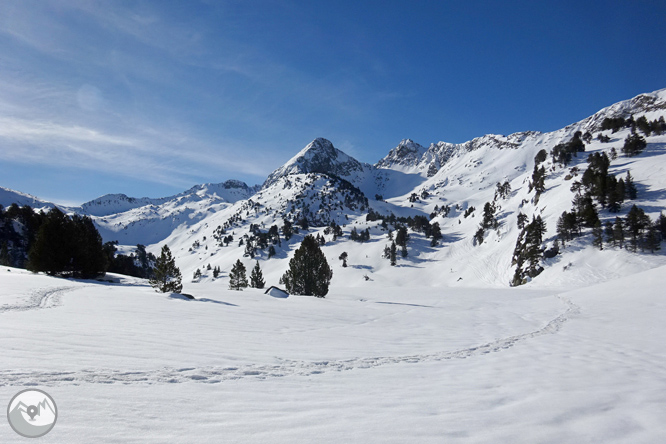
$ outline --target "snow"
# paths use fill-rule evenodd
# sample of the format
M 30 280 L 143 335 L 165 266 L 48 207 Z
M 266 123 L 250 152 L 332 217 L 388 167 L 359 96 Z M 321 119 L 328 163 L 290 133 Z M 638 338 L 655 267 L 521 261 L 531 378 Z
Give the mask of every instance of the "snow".
M 198 300 L 186 301 L 155 292 L 140 280 L 114 276 L 120 284 L 57 279 L 16 269 L 0 269 L 0 339 L 4 353 L 0 377 L 0 395 L 8 400 L 25 385 L 43 389 L 55 398 L 59 409 L 59 422 L 44 442 L 86 443 L 101 435 L 109 443 L 146 442 L 272 442 L 276 443 L 341 442 L 496 442 L 533 443 L 624 442 L 641 443 L 658 442 L 666 431 L 662 418 L 666 412 L 666 329 L 661 321 L 666 314 L 666 300 L 661 296 L 666 266 L 585 288 L 555 289 L 424 288 L 406 281 L 403 286 L 384 287 L 372 281 L 365 287 L 334 286 L 326 299 L 299 297 L 284 299 L 267 298 L 262 290 L 228 291 L 224 282 L 185 285 Z M 16 440 L 10 427 L 0 428 L 1 442 Z
M 281 289 L 274 286 L 272 286 L 266 290 L 265 293 L 266 294 L 276 298 L 285 298 L 289 297 L 289 295 L 286 291 Z
M 318 138 L 272 174 L 261 189 L 234 181 L 196 186 L 173 197 L 153 199 L 108 195 L 84 205 L 106 241 L 117 239 L 125 253 L 141 242 L 155 255 L 167 243 L 183 275 L 184 292 L 195 298 L 154 292 L 143 280 L 112 274 L 103 281 L 64 280 L 0 267 L 0 344 L 4 353 L 0 370 L 0 393 L 8 400 L 25 385 L 42 388 L 55 397 L 62 415 L 45 442 L 88 443 L 104 435 L 104 442 L 371 442 L 658 443 L 666 430 L 666 361 L 663 293 L 666 252 L 638 254 L 606 245 L 601 251 L 591 246 L 589 230 L 566 246 L 556 258 L 543 260 L 544 272 L 520 288 L 507 288 L 513 272 L 511 256 L 519 231 L 516 224 L 517 213 L 542 217 L 547 226 L 545 245 L 555 242 L 557 218 L 572 205 L 571 183 L 583 175 L 588 153 L 620 151 L 629 129 L 603 133 L 612 139 L 606 144 L 594 139 L 566 169 L 545 160 L 546 190 L 538 200 L 528 188 L 537 152 L 570 140 L 576 131 L 594 130 L 606 116 L 645 115 L 651 120 L 664 115 L 665 89 L 610 106 L 587 119 L 551 133 L 526 132 L 509 135 L 487 135 L 462 144 L 432 143 L 428 149 L 406 139 L 376 166 L 360 163 Z M 327 297 L 268 297 L 263 290 L 228 291 L 228 271 L 239 258 L 249 271 L 258 260 L 268 287 L 278 284 L 295 249 L 307 233 L 326 237 L 323 251 L 333 269 L 332 287 Z M 638 199 L 624 203 L 619 215 L 600 210 L 602 222 L 625 216 L 632 204 L 640 206 L 654 220 L 666 206 L 666 135 L 651 135 L 642 155 L 613 159 L 609 170 L 622 179 L 630 170 L 638 189 Z M 434 248 L 422 234 L 410 232 L 409 255 L 394 267 L 381 255 L 391 240 L 379 221 L 367 222 L 365 203 L 341 203 L 355 194 L 321 171 L 321 167 L 361 189 L 373 211 L 400 216 L 430 215 L 438 207 L 451 206 L 449 216 L 435 215 L 444 237 Z M 281 228 L 285 217 L 293 221 L 305 214 L 321 222 L 274 246 L 277 255 L 269 260 L 265 250 L 246 258 L 239 240 L 249 233 L 251 224 L 265 232 L 274 224 Z M 480 223 L 484 204 L 493 200 L 496 182 L 510 182 L 511 195 L 497 201 L 499 229 L 487 231 L 481 246 L 471 240 Z M 0 203 L 8 205 L 15 198 L 50 204 L 8 189 L 0 189 Z M 348 240 L 352 230 L 369 230 L 370 240 L 362 244 Z M 214 236 L 221 225 L 235 240 L 223 248 Z M 331 219 L 343 228 L 342 239 L 323 232 Z M 9 427 L 0 428 L 0 443 L 15 440 Z M 194 283 L 191 277 L 198 268 L 204 275 Z M 348 268 L 336 259 L 346 251 Z M 215 279 L 208 265 L 222 269 Z

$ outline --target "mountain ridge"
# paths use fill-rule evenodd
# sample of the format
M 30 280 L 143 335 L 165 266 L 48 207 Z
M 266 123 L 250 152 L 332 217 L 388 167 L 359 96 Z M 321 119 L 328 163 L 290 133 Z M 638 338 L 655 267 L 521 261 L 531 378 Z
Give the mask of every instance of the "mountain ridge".
M 197 185 L 180 194 L 111 214 L 100 211 L 92 217 L 105 240 L 119 240 L 121 245 L 146 244 L 157 254 L 160 245 L 169 243 L 185 272 L 191 272 L 207 263 L 226 269 L 241 256 L 244 260 L 261 259 L 268 270 L 278 268 L 304 233 L 315 233 L 333 242 L 327 249 L 337 258 L 345 248 L 357 256 L 363 250 L 367 259 L 383 255 L 388 230 L 423 216 L 430 225 L 437 223 L 445 238 L 433 247 L 424 232 L 410 231 L 412 252 L 404 264 L 421 267 L 433 262 L 456 271 L 459 276 L 439 276 L 432 284 L 459 285 L 467 280 L 494 285 L 507 285 L 512 275 L 511 253 L 520 234 L 514 223 L 518 214 L 542 218 L 547 232 L 542 248 L 552 248 L 557 238 L 557 221 L 562 212 L 570 210 L 574 194 L 569 188 L 574 181 L 581 179 L 588 154 L 620 153 L 625 139 L 635 130 L 625 126 L 616 131 L 600 130 L 604 119 L 625 116 L 656 118 L 666 116 L 666 88 L 611 105 L 580 121 L 549 133 L 526 131 L 505 136 L 488 134 L 461 144 L 434 143 L 426 148 L 406 138 L 375 165 L 361 162 L 339 150 L 328 140 L 318 137 L 269 175 L 262 186 L 252 187 L 239 183 Z M 665 203 L 659 194 L 648 190 L 666 190 L 666 183 L 660 179 L 666 167 L 666 135 L 648 135 L 646 155 L 634 157 L 623 156 L 611 163 L 609 171 L 623 180 L 629 167 L 644 193 L 635 203 L 648 207 L 650 217 L 655 218 Z M 569 165 L 563 167 L 550 155 L 541 161 L 546 179 L 546 189 L 537 196 L 532 188 L 538 153 L 547 152 L 586 132 L 583 155 L 573 158 Z M 306 227 L 289 242 L 275 245 L 275 260 L 269 260 L 260 233 L 273 225 L 282 230 L 286 221 Z M 482 244 L 477 243 L 475 235 L 482 220 L 484 205 L 492 203 L 498 228 L 484 231 Z M 566 257 L 575 258 L 589 250 L 590 232 L 585 232 L 576 251 L 566 252 Z M 368 232 L 368 242 L 361 247 L 349 242 L 353 232 Z M 366 274 L 382 273 L 386 265 L 367 262 Z M 512 192 L 497 200 L 498 184 L 505 184 Z M 615 216 L 599 206 L 600 216 L 605 223 Z M 598 276 L 622 273 L 618 264 Z M 341 235 L 330 237 L 333 224 L 342 227 Z M 552 265 L 565 259 L 558 256 L 543 263 Z M 234 193 L 227 200 L 219 195 L 224 190 Z M 230 235 L 234 238 L 233 245 L 220 240 Z M 630 207 L 627 202 L 618 215 L 624 216 Z M 584 260 L 595 261 L 601 256 L 595 254 Z M 633 265 L 635 257 L 629 256 L 624 259 Z M 568 273 L 571 279 L 576 279 L 576 273 Z

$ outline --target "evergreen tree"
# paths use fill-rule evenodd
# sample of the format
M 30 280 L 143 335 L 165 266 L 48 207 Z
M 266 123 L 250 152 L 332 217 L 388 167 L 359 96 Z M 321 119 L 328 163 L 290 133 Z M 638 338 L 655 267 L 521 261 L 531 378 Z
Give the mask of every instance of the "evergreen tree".
M 276 251 L 273 245 L 270 245 L 268 251 L 268 259 L 269 259 L 276 255 Z
M 497 229 L 498 223 L 495 217 L 495 213 L 496 209 L 494 205 L 487 201 L 484 206 L 483 213 L 483 219 L 481 225 L 483 229 Z
M 547 159 L 547 152 L 545 149 L 541 149 L 537 154 L 534 159 L 535 164 L 537 165 L 543 162 Z
M 620 217 L 616 217 L 614 226 L 613 227 L 613 232 L 614 244 L 623 249 L 624 239 L 625 239 L 624 234 L 624 225 Z
M 283 235 L 286 241 L 289 241 L 293 234 L 293 227 L 290 221 L 284 218 L 283 223 L 283 228 L 282 226 Z
M 635 205 L 633 205 L 625 219 L 626 230 L 630 236 L 630 245 L 633 252 L 637 251 L 643 231 L 648 225 L 649 217 L 645 215 L 644 211 Z
M 72 242 L 74 246 L 72 264 L 74 275 L 83 278 L 93 278 L 105 273 L 109 265 L 106 252 L 105 253 L 101 236 L 94 225 L 90 217 L 74 215 L 72 220 L 74 235 Z
M 484 237 L 484 228 L 482 227 L 480 227 L 477 231 L 474 236 L 474 240 L 476 245 L 480 245 L 483 243 Z
M 562 242 L 563 247 L 566 241 L 572 240 L 572 230 L 573 228 L 570 223 L 571 218 L 568 212 L 564 211 L 558 220 L 556 226 L 556 230 L 558 237 Z
M 440 226 L 438 222 L 434 222 L 431 226 L 431 237 L 432 235 L 431 246 L 433 247 L 437 245 L 439 241 L 443 238 Z
M 660 212 L 660 216 L 658 217 L 656 222 L 655 224 L 659 232 L 662 239 L 666 239 L 666 216 L 664 216 L 663 212 Z
M 592 230 L 593 238 L 593 245 L 601 250 L 603 250 L 603 231 L 602 226 L 600 221 L 597 221 L 594 226 Z
M 545 191 L 545 177 L 546 173 L 544 167 L 539 168 L 538 165 L 535 165 L 532 176 L 532 181 L 530 182 L 528 187 L 530 192 L 533 188 L 536 192 L 537 197 Z
M 246 268 L 239 258 L 236 263 L 232 267 L 231 271 L 229 274 L 230 283 L 229 284 L 229 289 L 234 290 L 242 291 L 244 287 L 247 288 L 248 284 L 246 273 Z
M 255 266 L 252 271 L 250 277 L 250 286 L 253 288 L 263 289 L 265 285 L 265 280 L 263 279 L 263 275 L 258 260 Z
M 287 288 L 287 291 L 292 294 L 309 295 L 313 295 L 317 297 L 323 297 L 327 294 L 331 279 L 333 274 L 324 254 L 321 250 L 315 238 L 311 235 L 307 235 L 304 239 L 299 248 L 295 251 L 294 256 L 289 263 L 289 268 L 281 278 Z
M 162 247 L 160 257 L 157 258 L 153 272 L 153 276 L 149 281 L 151 286 L 157 290 L 155 291 L 166 293 L 166 292 L 179 293 L 182 291 L 182 278 L 181 273 L 175 262 L 175 261 L 169 248 L 166 244 Z
M 345 268 L 347 267 L 347 262 L 348 254 L 347 252 L 343 252 L 339 257 L 339 260 L 342 260 L 342 267 Z
M 404 259 L 405 258 L 408 256 L 408 251 L 406 245 L 402 245 L 401 250 L 401 255 Z
M 632 177 L 630 171 L 628 171 L 624 183 L 624 187 L 626 198 L 633 200 L 637 198 L 637 190 Z
M 391 266 L 395 266 L 397 262 L 397 250 L 395 241 L 393 241 L 390 248 L 390 254 L 389 258 Z
M 6 241 L 2 243 L 2 246 L 0 250 L 0 265 L 3 266 L 10 266 L 12 265 L 11 260 L 11 258 L 9 254 L 7 242 Z
M 605 224 L 604 233 L 606 237 L 606 243 L 611 244 L 615 247 L 616 243 L 614 236 L 613 223 L 609 221 L 608 220 Z
M 74 241 L 73 226 L 70 219 L 61 211 L 57 208 L 53 208 L 47 214 L 39 229 L 34 243 L 29 253 L 29 257 L 28 270 L 35 272 L 43 271 L 50 275 L 67 275 L 72 274 L 72 259 L 74 248 Z
M 395 241 L 396 245 L 401 246 L 406 246 L 407 242 L 409 238 L 409 235 L 405 226 L 399 226 L 396 231 Z
M 529 220 L 528 216 L 524 214 L 521 212 L 520 211 L 517 217 L 517 227 L 522 230 L 528 221 Z
M 213 277 L 216 278 L 219 276 L 220 272 L 221 271 L 219 266 L 217 266 L 213 268 Z
M 634 133 L 628 136 L 625 140 L 625 142 L 622 148 L 622 151 L 626 156 L 631 157 L 639 154 L 646 148 L 647 144 L 644 138 L 639 135 Z
M 652 253 L 660 249 L 660 235 L 657 224 L 650 224 L 646 231 L 644 243 L 645 249 L 649 250 Z
M 196 281 L 202 277 L 202 273 L 200 269 L 198 267 L 197 269 L 193 275 L 193 281 Z
M 526 280 L 528 276 L 534 278 L 544 270 L 539 264 L 543 256 L 543 250 L 541 246 L 546 229 L 545 224 L 539 215 L 535 218 L 533 217 L 532 222 L 526 226 L 519 234 L 514 251 L 512 261 L 512 265 L 517 265 L 516 271 L 510 283 L 511 287 L 523 284 Z M 529 263 L 528 267 L 524 268 L 525 263 Z

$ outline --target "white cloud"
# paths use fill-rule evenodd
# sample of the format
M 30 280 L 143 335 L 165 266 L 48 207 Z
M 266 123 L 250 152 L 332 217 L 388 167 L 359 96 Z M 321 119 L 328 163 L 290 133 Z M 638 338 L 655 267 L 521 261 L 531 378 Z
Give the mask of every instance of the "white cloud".
M 76 168 L 117 174 L 138 179 L 173 185 L 189 186 L 195 181 L 217 176 L 238 172 L 259 176 L 267 173 L 257 163 L 231 159 L 218 153 L 209 146 L 201 141 L 176 133 L 147 128 L 140 134 L 125 136 L 110 134 L 91 128 L 28 120 L 0 117 L 0 139 L 4 147 L 0 154 L 0 159 L 11 162 L 43 166 Z

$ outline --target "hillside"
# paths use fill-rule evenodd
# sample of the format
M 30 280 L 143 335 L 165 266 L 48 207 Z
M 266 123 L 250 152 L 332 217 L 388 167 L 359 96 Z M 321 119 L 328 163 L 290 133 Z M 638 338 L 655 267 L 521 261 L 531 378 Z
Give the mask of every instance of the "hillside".
M 664 103 L 666 92 L 659 92 L 611 106 L 582 121 L 551 133 L 520 133 L 507 136 L 488 135 L 460 145 L 437 143 L 426 150 L 411 141 L 404 141 L 384 159 L 374 166 L 358 162 L 336 149 L 326 140 L 318 139 L 269 176 L 261 191 L 247 201 L 240 201 L 190 227 L 177 229 L 164 241 L 176 251 L 177 261 L 187 275 L 210 264 L 226 271 L 240 257 L 250 268 L 255 260 L 247 255 L 247 241 L 253 239 L 252 225 L 265 233 L 274 224 L 281 230 L 284 218 L 294 223 L 306 216 L 309 227 L 307 232 L 322 235 L 327 242 L 323 249 L 330 262 L 339 264 L 336 258 L 345 250 L 349 255 L 349 269 L 335 268 L 334 280 L 357 286 L 392 286 L 404 281 L 415 280 L 433 286 L 508 286 L 513 274 L 512 254 L 520 231 L 516 223 L 518 214 L 523 213 L 530 219 L 539 215 L 547 225 L 542 248 L 551 248 L 557 237 L 557 221 L 563 211 L 570 211 L 575 194 L 569 189 L 576 180 L 580 181 L 587 166 L 587 156 L 596 153 L 621 153 L 610 164 L 609 173 L 622 180 L 630 170 L 638 189 L 638 198 L 623 203 L 619 213 L 612 213 L 596 204 L 602 224 L 625 216 L 633 204 L 643 208 L 654 222 L 665 207 L 666 134 L 646 136 L 647 147 L 639 156 L 627 157 L 621 154 L 624 141 L 631 133 L 629 126 L 616 131 L 599 129 L 604 118 L 633 117 L 655 120 L 666 114 Z M 544 272 L 534 280 L 535 285 L 554 286 L 598 282 L 665 264 L 663 252 L 639 254 L 608 245 L 603 251 L 593 248 L 591 229 L 583 229 L 581 236 L 568 243 L 556 257 L 542 261 Z M 440 225 L 444 239 L 434 248 L 422 233 L 411 230 L 407 257 L 393 267 L 382 257 L 392 223 L 383 228 L 380 220 L 366 221 L 369 209 L 379 214 L 406 217 L 424 216 Z M 556 145 L 570 141 L 578 131 L 592 135 L 583 152 L 576 155 L 567 166 L 562 166 L 549 155 L 541 165 L 545 170 L 545 191 L 536 199 L 536 192 L 528 190 L 539 150 L 551 152 Z M 269 260 L 264 249 L 256 252 L 270 284 L 275 284 L 286 268 L 286 259 L 304 235 L 302 231 L 289 241 L 276 245 L 277 255 Z M 495 201 L 498 228 L 486 231 L 483 244 L 477 245 L 473 238 L 482 220 L 484 204 Z M 214 239 L 217 226 L 234 235 L 235 242 L 223 247 Z M 369 231 L 371 239 L 363 244 L 348 240 L 352 229 Z M 494 201 L 497 184 L 509 182 L 511 193 Z M 343 236 L 335 239 L 326 227 L 332 221 L 342 226 Z M 346 205 L 350 198 L 341 185 L 342 181 L 349 183 L 348 190 L 354 189 L 355 206 Z M 599 141 L 600 136 L 610 137 L 608 142 Z M 465 218 L 465 211 L 476 208 Z M 245 244 L 238 246 L 240 236 Z
M 508 135 L 486 135 L 462 144 L 434 143 L 427 148 L 406 138 L 375 165 L 357 161 L 323 138 L 316 139 L 270 175 L 261 187 L 251 187 L 236 181 L 198 186 L 174 196 L 156 199 L 107 195 L 66 211 L 91 215 L 105 241 L 116 240 L 128 250 L 140 243 L 156 254 L 164 243 L 170 246 L 187 281 L 197 268 L 204 270 L 203 282 L 213 280 L 204 268 L 220 266 L 224 278 L 236 259 L 242 259 L 248 268 L 259 259 L 270 284 L 276 284 L 292 251 L 307 232 L 325 237 L 324 252 L 332 264 L 343 251 L 349 254 L 349 269 L 335 268 L 333 284 L 390 286 L 413 278 L 429 286 L 508 286 L 516 270 L 514 250 L 521 231 L 516 221 L 520 213 L 529 221 L 539 216 L 546 229 L 539 246 L 542 252 L 553 247 L 558 237 L 557 222 L 564 211 L 571 211 L 575 194 L 571 185 L 584 180 L 588 156 L 605 153 L 609 158 L 608 175 L 623 182 L 631 172 L 638 196 L 624 201 L 614 213 L 601 200 L 592 202 L 602 227 L 619 217 L 625 219 L 632 206 L 637 204 L 653 222 L 666 207 L 666 131 L 644 131 L 642 120 L 656 123 L 666 115 L 666 89 L 609 106 L 579 122 L 550 133 L 524 132 Z M 663 250 L 652 253 L 635 253 L 607 244 L 602 251 L 592 246 L 592 226 L 585 227 L 553 257 L 543 259 L 534 266 L 543 270 L 533 284 L 553 286 L 603 281 L 665 264 Z M 391 232 L 402 224 L 410 225 L 407 255 L 393 268 L 383 256 Z M 648 146 L 634 157 L 622 153 L 625 140 L 634 132 L 643 136 Z M 585 152 L 574 152 L 565 163 L 553 153 L 577 139 Z M 0 196 L 5 207 L 13 198 L 47 208 L 49 203 L 6 191 Z M 482 222 L 485 204 L 493 205 L 493 226 L 484 229 L 482 239 L 474 239 Z M 539 193 L 531 187 L 536 164 L 543 169 L 543 190 Z M 296 226 L 298 231 L 288 241 L 282 232 L 285 219 Z M 435 243 L 428 237 L 431 225 L 437 223 L 444 238 Z M 369 233 L 369 239 L 362 243 L 350 241 L 352 230 Z M 507 193 L 496 194 L 500 184 L 507 187 Z M 334 235 L 332 224 L 341 227 L 341 234 Z M 536 157 L 542 150 L 547 155 L 537 163 Z M 267 241 L 269 229 L 275 226 L 272 238 Z M 424 218 L 432 224 L 426 228 L 421 222 Z M 268 258 L 271 244 L 276 253 Z M 298 230 L 305 219 L 308 228 Z

